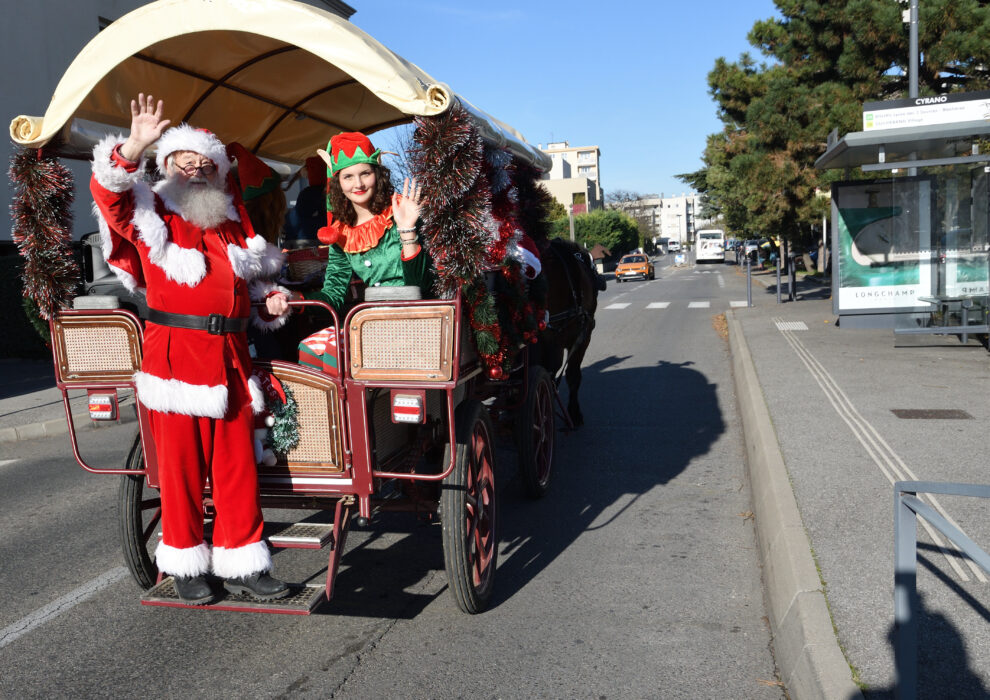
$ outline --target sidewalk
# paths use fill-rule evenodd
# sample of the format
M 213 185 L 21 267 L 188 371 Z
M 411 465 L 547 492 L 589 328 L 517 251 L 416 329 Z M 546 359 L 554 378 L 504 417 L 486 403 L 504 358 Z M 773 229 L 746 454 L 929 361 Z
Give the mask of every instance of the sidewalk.
M 866 697 L 890 697 L 893 691 L 893 481 L 910 480 L 986 483 L 986 435 L 990 420 L 990 354 L 974 340 L 963 346 L 956 336 L 903 336 L 888 330 L 847 330 L 836 327 L 827 285 L 809 279 L 798 281 L 796 302 L 776 304 L 775 273 L 753 274 L 753 308 L 736 308 L 728 316 L 737 394 L 744 428 L 777 665 L 791 697 L 847 698 L 857 696 L 857 682 Z M 946 556 L 919 525 L 918 558 L 919 623 L 918 668 L 919 697 L 985 697 L 990 689 L 990 651 L 986 639 L 988 578 L 956 556 Z M 990 547 L 990 525 L 985 516 L 987 503 L 979 499 L 941 498 L 948 515 L 981 547 Z
M 55 385 L 53 365 L 51 360 L 32 360 L 0 359 L 0 444 L 10 442 L 66 433 L 68 428 L 62 395 Z M 95 423 L 89 418 L 86 392 L 71 391 L 70 407 L 76 428 L 84 430 L 96 427 Z M 136 420 L 133 397 L 121 396 L 121 423 Z

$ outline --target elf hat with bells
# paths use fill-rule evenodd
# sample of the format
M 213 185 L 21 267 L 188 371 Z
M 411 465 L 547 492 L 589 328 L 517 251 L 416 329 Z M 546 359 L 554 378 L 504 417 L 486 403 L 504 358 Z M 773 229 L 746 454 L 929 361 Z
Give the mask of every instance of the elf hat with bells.
M 328 166 L 328 176 L 334 176 L 343 169 L 361 163 L 380 164 L 381 149 L 375 149 L 368 137 L 359 132 L 343 132 L 332 137 L 328 145 L 329 153 L 321 149 L 316 150 L 318 154 Z

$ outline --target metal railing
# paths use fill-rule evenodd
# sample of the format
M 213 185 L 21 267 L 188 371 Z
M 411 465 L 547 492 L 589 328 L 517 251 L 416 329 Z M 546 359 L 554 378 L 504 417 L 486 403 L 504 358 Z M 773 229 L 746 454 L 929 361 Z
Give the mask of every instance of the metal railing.
M 990 556 L 957 527 L 918 497 L 918 493 L 990 498 L 990 485 L 915 481 L 899 481 L 894 484 L 895 548 L 895 574 L 894 597 L 895 626 L 893 638 L 895 661 L 895 698 L 907 700 L 916 698 L 918 689 L 918 626 L 919 602 L 917 590 L 917 516 L 922 517 L 949 539 L 968 557 L 985 571 L 990 574 Z

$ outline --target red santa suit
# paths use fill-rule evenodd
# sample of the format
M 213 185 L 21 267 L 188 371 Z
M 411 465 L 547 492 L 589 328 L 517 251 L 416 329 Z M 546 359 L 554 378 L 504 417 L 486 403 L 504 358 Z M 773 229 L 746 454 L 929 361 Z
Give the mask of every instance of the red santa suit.
M 150 410 L 151 428 L 160 468 L 163 536 L 155 558 L 163 572 L 180 576 L 198 576 L 212 571 L 225 579 L 271 570 L 270 552 L 262 539 L 262 519 L 253 445 L 253 413 L 264 409 L 264 396 L 252 371 L 245 331 L 219 333 L 149 322 L 145 328 L 142 369 L 134 375 L 138 399 Z M 91 189 L 100 226 L 104 258 L 130 290 L 145 288 L 149 308 L 168 313 L 246 319 L 251 317 L 251 299 L 261 300 L 276 286 L 268 281 L 281 269 L 282 254 L 252 230 L 240 200 L 231 195 L 225 222 L 204 231 L 181 217 L 175 204 L 142 178 L 142 164 L 127 161 L 118 153 L 123 137 L 109 137 L 95 147 Z M 177 150 L 193 150 L 215 162 L 220 181 L 225 181 L 230 165 L 221 142 L 212 134 L 183 125 L 167 131 L 158 142 L 158 166 L 165 173 L 165 158 Z M 216 509 L 212 549 L 204 542 L 202 492 L 208 476 Z M 285 317 L 265 320 L 255 317 L 256 326 L 270 328 L 284 324 Z

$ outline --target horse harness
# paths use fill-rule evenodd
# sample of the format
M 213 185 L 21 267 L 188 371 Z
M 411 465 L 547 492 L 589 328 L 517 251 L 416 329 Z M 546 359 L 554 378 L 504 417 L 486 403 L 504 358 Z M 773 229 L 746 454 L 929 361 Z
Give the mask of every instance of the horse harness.
M 565 253 L 561 251 L 559 246 L 553 243 L 558 239 L 552 239 L 548 247 L 560 261 L 569 284 L 573 303 L 573 307 L 549 316 L 548 328 L 559 330 L 567 325 L 574 319 L 579 319 L 582 325 L 582 329 L 570 351 L 581 344 L 593 328 L 593 316 L 587 312 L 582 303 L 580 286 L 576 284 L 570 271 Z M 581 266 L 588 264 L 580 252 L 576 252 L 572 254 Z

